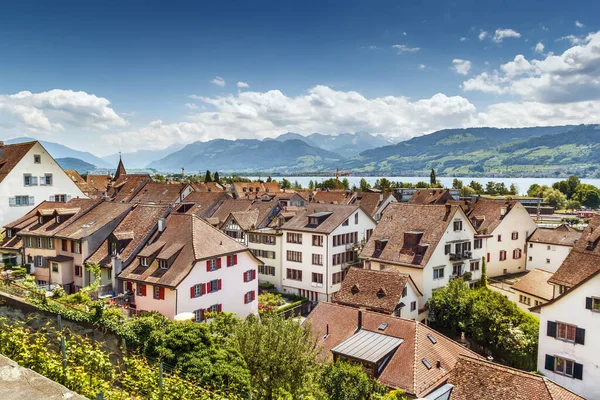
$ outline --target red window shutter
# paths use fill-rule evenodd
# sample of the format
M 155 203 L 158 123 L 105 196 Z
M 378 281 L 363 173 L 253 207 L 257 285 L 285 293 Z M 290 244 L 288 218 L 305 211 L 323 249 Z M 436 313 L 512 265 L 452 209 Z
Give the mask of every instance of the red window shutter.
M 246 282 L 247 282 L 247 273 L 245 272 L 243 272 L 243 281 Z
M 164 289 L 163 287 L 159 287 L 159 298 L 160 300 L 164 300 Z
M 203 295 L 207 293 L 207 285 L 206 283 L 201 285 L 202 287 L 202 293 Z
M 146 296 L 146 285 L 141 285 L 141 294 L 142 296 Z
M 193 285 L 190 289 L 190 298 L 194 298 L 195 296 L 195 292 L 194 287 Z
M 218 258 L 217 261 L 217 269 L 220 269 L 221 267 L 221 258 Z
M 252 278 L 253 280 L 256 279 L 256 270 L 252 270 Z
M 247 294 L 244 294 L 244 304 L 247 304 L 247 296 L 248 298 Z
M 206 264 L 207 272 L 210 272 L 211 268 L 211 260 L 207 260 Z
M 218 312 L 222 312 L 222 304 L 218 304 Z
M 217 290 L 221 290 L 222 288 L 222 281 L 220 278 L 218 281 L 218 286 Z
M 255 291 L 252 291 L 252 300 L 255 300 L 255 295 L 256 295 Z
M 201 311 L 201 321 L 204 321 L 205 319 L 205 311 L 203 308 Z
M 233 257 L 233 265 L 237 265 L 237 254 L 234 254 Z
M 127 282 L 126 285 L 128 291 L 132 291 L 132 282 Z M 77 267 L 79 266 L 76 266 L 76 276 L 77 274 Z
M 74 243 L 75 242 L 71 241 L 71 252 L 73 253 L 75 252 L 75 248 Z
M 490 260 L 490 253 L 487 253 L 487 261 L 489 264 Z

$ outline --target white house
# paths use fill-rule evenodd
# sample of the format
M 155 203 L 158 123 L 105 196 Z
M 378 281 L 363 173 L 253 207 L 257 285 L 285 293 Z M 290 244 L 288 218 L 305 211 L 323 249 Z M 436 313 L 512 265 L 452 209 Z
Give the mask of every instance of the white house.
M 311 203 L 292 218 L 281 226 L 283 243 L 282 244 L 282 286 L 284 292 L 296 294 L 314 301 L 329 301 L 332 294 L 339 290 L 349 266 L 357 263 L 357 252 L 368 239 L 377 223 L 359 205 L 319 204 Z
M 194 312 L 196 322 L 205 321 L 207 312 L 232 312 L 242 318 L 258 312 L 258 290 L 257 267 L 261 262 L 244 246 L 195 215 L 172 213 L 159 224 L 159 229 L 144 248 L 137 255 L 137 260 L 124 269 L 119 276 L 128 292 L 133 292 L 135 309 L 142 311 L 157 311 L 171 319 L 184 312 Z
M 474 228 L 461 207 L 455 204 L 442 204 L 428 205 L 397 202 L 389 205 L 373 234 L 359 256 L 364 262 L 365 268 L 378 270 L 393 268 L 410 276 L 423 296 L 419 308 L 430 298 L 433 290 L 446 286 L 450 279 L 462 277 L 472 284 L 481 279 L 482 257 L 486 254 L 485 239 L 479 238 Z
M 525 276 L 521 278 L 511 287 L 512 291 L 512 296 L 508 296 L 515 304 L 524 311 L 529 312 L 531 307 L 543 304 L 553 299 L 553 285 L 547 282 L 552 277 L 553 273 L 539 269 L 535 269 L 528 272 Z
M 487 274 L 492 277 L 521 272 L 526 269 L 527 238 L 538 228 L 525 208 L 520 202 L 513 200 L 512 201 L 487 199 L 477 197 L 472 201 L 465 202 L 463 206 L 470 220 L 480 236 L 487 238 L 486 242 Z
M 571 227 L 563 224 L 553 228 L 547 228 L 539 227 L 531 234 L 527 241 L 527 255 L 526 270 L 540 269 L 551 272 L 556 272 L 572 249 L 574 244 L 582 234 Z
M 363 210 L 371 215 L 375 221 L 379 221 L 384 211 L 389 204 L 398 200 L 390 193 L 387 194 L 374 192 L 356 192 L 355 196 L 350 204 L 359 204 Z
M 0 141 L 0 227 L 23 216 L 44 200 L 65 202 L 72 198 L 87 198 L 80 189 L 38 141 L 7 145 Z

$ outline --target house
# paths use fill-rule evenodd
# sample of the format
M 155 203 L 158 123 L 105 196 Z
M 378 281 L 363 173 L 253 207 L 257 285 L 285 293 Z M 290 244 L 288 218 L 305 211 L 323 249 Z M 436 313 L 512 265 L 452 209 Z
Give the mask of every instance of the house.
M 231 194 L 220 191 L 206 191 L 202 192 L 194 191 L 185 197 L 185 199 L 176 206 L 175 209 L 178 213 L 194 214 L 202 218 L 208 218 L 215 213 L 215 212 L 225 200 L 232 199 Z
M 258 194 L 267 193 L 278 193 L 280 190 L 280 185 L 276 182 L 260 182 L 233 182 L 230 188 L 231 192 L 236 199 L 253 198 Z
M 86 182 L 84 178 L 80 175 L 78 171 L 74 170 L 64 170 L 64 171 L 78 187 L 84 194 L 86 197 L 94 199 L 98 199 L 102 197 L 102 193 L 100 193 L 94 188 Z
M 522 272 L 526 269 L 527 238 L 538 228 L 522 204 L 515 200 L 497 200 L 475 197 L 472 201 L 467 201 L 461 204 L 480 237 L 487 240 L 487 274 L 492 277 Z
M 143 185 L 143 187 L 128 201 L 132 203 L 155 204 L 159 204 L 176 205 L 182 202 L 187 196 L 193 192 L 192 186 L 183 184 L 173 184 L 148 182 Z
M 348 268 L 358 262 L 357 255 L 359 250 L 368 239 L 376 224 L 372 217 L 357 205 L 310 204 L 304 209 L 300 210 L 286 222 L 280 224 L 283 237 L 282 250 L 282 284 L 284 292 L 300 295 L 314 301 L 329 301 L 332 294 L 339 290 Z
M 195 215 L 172 213 L 159 226 L 157 231 L 137 255 L 137 259 L 129 264 L 118 277 L 123 283 L 125 290 L 133 295 L 133 307 L 139 311 L 157 311 L 171 319 L 184 312 L 194 312 L 196 321 L 205 321 L 208 312 L 233 312 L 242 318 L 258 312 L 257 290 L 258 292 L 257 266 L 261 263 L 247 248 Z
M 486 254 L 485 239 L 478 238 L 476 231 L 460 206 L 454 204 L 426 205 L 396 202 L 388 206 L 375 230 L 360 254 L 360 258 L 364 263 L 365 268 L 377 270 L 393 268 L 400 272 L 410 275 L 423 297 L 422 301 L 426 302 L 431 296 L 433 290 L 446 286 L 451 278 L 461 278 L 473 284 L 481 279 L 482 257 Z M 419 303 L 418 308 L 424 307 L 424 303 Z
M 210 217 L 213 221 L 218 221 L 216 226 L 223 227 L 232 213 L 235 212 L 243 212 L 247 211 L 258 210 L 258 214 L 257 221 L 255 226 L 266 226 L 271 220 L 278 213 L 280 208 L 278 202 L 274 201 L 251 200 L 247 199 L 226 199 L 216 209 Z
M 523 277 L 518 280 L 512 287 L 513 294 L 511 300 L 517 304 L 523 311 L 530 311 L 530 307 L 540 305 L 552 300 L 554 291 L 553 285 L 547 282 L 552 276 L 554 273 L 540 269 L 535 269 L 530 271 Z
M 109 186 L 112 183 L 112 179 L 110 175 L 96 175 L 88 174 L 85 179 L 85 180 L 89 187 L 97 193 L 99 198 L 106 196 Z
M 332 302 L 368 310 L 411 319 L 417 319 L 419 315 L 418 304 L 422 296 L 409 274 L 404 274 L 392 269 L 380 271 L 351 267 L 342 283 L 340 290 L 333 295 Z
M 383 212 L 386 208 L 391 202 L 397 202 L 396 198 L 390 193 L 386 194 L 373 192 L 356 192 L 355 196 L 350 204 L 357 204 L 361 206 L 365 212 L 372 216 L 375 221 L 379 221 Z
M 43 201 L 56 201 L 65 202 L 72 198 L 87 198 L 84 194 L 40 143 L 36 141 L 17 144 L 6 145 L 0 141 L 0 226 L 3 226 L 22 217 Z
M 440 189 L 419 189 L 415 190 L 411 197 L 408 199 L 408 203 L 415 204 L 444 204 L 450 201 L 454 200 L 454 197 L 449 189 Z
M 450 395 L 449 400 L 471 400 L 478 399 L 501 400 L 507 399 L 516 400 L 584 400 L 584 398 L 563 387 L 544 376 L 526 372 L 462 353 L 448 378 L 446 386 Z M 443 397 L 435 397 L 430 394 L 425 398 L 433 400 L 440 399 Z
M 556 272 L 570 252 L 574 244 L 580 237 L 581 233 L 565 224 L 552 228 L 547 228 L 539 227 L 531 234 L 527 240 L 527 253 L 526 270 L 532 270 L 537 268 L 552 272 Z
M 143 188 L 147 184 L 153 182 L 148 174 L 123 174 L 115 175 L 114 180 L 109 185 L 107 192 L 107 196 L 110 201 L 126 203 L 131 201 Z M 122 165 L 121 161 L 119 165 Z
M 351 204 L 357 194 L 348 190 L 322 190 L 318 191 L 314 191 L 311 202 L 315 203 L 326 204 Z
M 466 354 L 476 359 L 480 356 L 438 332 L 419 322 L 332 303 L 321 302 L 313 310 L 303 325 L 310 327 L 317 341 L 317 348 L 321 349 L 318 357 L 320 361 L 344 360 L 360 364 L 368 375 L 389 388 L 404 390 L 412 399 L 425 397 L 447 381 L 451 375 L 461 355 Z
M 138 204 L 132 206 L 132 210 L 127 215 L 113 230 L 95 252 L 86 259 L 86 263 L 98 264 L 101 268 L 102 285 L 110 285 L 113 292 L 123 292 L 122 288 L 118 287 L 118 282 L 117 278 L 121 271 L 136 259 L 137 254 L 157 230 L 162 218 L 166 217 L 171 209 L 166 205 L 156 205 Z
M 398 188 L 394 189 L 394 195 L 399 202 L 407 202 L 413 197 L 415 193 L 419 191 L 424 191 L 421 193 L 428 193 L 429 189 L 422 189 L 411 187 L 413 188 Z M 434 189 L 438 191 L 438 195 L 443 194 L 444 191 L 448 191 L 451 196 L 451 199 L 457 201 L 460 199 L 460 190 L 458 189 Z M 422 194 L 414 198 L 413 202 L 416 202 L 417 199 L 422 198 Z M 450 200 L 444 195 L 444 200 Z M 445 204 L 441 201 L 436 204 Z M 443 192 L 439 193 L 440 190 Z

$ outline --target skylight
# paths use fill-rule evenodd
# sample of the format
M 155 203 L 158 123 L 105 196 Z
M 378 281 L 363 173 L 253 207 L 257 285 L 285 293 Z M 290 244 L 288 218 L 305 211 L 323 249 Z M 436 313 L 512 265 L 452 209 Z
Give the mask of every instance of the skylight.
M 432 366 L 425 358 L 424 360 L 423 358 L 422 363 L 425 365 L 428 370 L 432 368 Z
M 379 325 L 378 329 L 382 331 L 384 331 L 387 327 L 388 325 L 385 323 L 381 323 L 383 324 Z
M 432 343 L 435 344 L 437 343 L 437 340 L 430 334 L 427 335 L 427 336 Z

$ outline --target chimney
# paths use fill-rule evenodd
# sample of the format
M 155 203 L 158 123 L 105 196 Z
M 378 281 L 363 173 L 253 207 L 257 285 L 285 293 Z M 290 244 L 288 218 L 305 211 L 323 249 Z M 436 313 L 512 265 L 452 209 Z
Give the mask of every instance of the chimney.
M 451 211 L 451 205 L 449 204 L 445 204 L 446 212 L 448 215 Z
M 506 207 L 501 207 L 500 213 L 502 217 L 505 216 L 507 209 Z
M 3 141 L 0 141 L 0 158 L 1 160 L 4 156 L 5 146 Z
M 436 365 L 438 369 L 441 369 L 441 361 L 439 360 L 438 359 Z
M 163 232 L 166 228 L 166 218 L 159 218 L 158 223 L 158 230 L 159 232 Z
M 329 324 L 327 324 L 326 327 L 326 333 L 324 337 L 325 340 L 329 335 Z
M 358 316 L 357 327 L 356 332 L 360 331 L 362 328 L 362 311 L 360 310 L 358 310 Z

